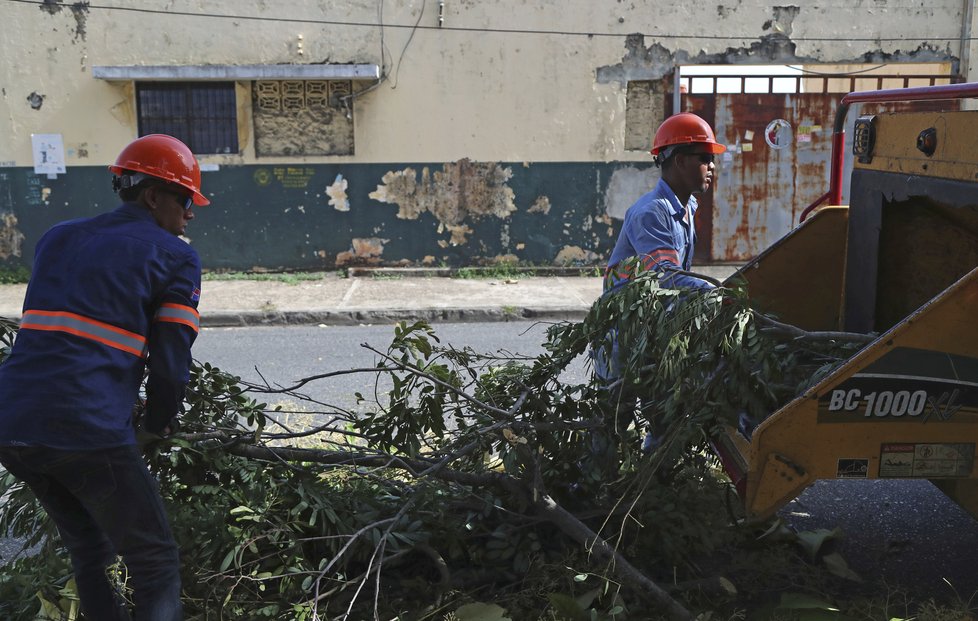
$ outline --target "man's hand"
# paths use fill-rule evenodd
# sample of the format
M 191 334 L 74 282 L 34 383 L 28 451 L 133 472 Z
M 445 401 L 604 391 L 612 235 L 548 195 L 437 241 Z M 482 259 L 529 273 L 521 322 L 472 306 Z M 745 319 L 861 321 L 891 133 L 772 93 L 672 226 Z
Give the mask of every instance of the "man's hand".
M 153 426 L 149 416 L 146 401 L 141 399 L 135 405 L 133 411 L 133 423 L 135 430 L 137 444 L 141 446 L 157 442 L 166 438 L 179 431 L 179 424 L 175 417 L 170 419 L 163 427 L 158 429 Z
M 155 443 L 166 438 L 164 435 L 150 432 L 141 427 L 136 427 L 136 442 L 138 446 L 143 446 Z

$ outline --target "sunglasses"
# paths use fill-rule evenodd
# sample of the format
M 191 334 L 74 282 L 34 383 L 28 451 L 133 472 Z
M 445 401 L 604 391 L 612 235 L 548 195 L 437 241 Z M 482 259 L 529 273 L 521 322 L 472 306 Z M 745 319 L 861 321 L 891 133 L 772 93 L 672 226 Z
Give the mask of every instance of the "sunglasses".
M 715 155 L 707 153 L 690 153 L 687 155 L 695 156 L 701 164 L 710 164 L 715 162 Z
M 168 194 L 170 194 L 177 198 L 179 203 L 182 203 L 183 210 L 190 210 L 193 206 L 193 195 L 186 196 L 183 192 L 164 186 L 161 189 Z

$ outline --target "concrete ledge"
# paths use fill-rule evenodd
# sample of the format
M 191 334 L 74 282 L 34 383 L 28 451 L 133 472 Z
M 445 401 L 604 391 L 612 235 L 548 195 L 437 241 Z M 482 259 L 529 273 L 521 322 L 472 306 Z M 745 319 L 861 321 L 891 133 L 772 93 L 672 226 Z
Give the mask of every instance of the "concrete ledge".
M 231 327 L 309 325 L 353 326 L 363 324 L 385 324 L 403 321 L 427 321 L 431 323 L 449 323 L 500 322 L 533 319 L 549 321 L 579 321 L 587 314 L 587 308 L 563 308 L 441 308 L 405 310 L 377 309 L 360 309 L 340 310 L 215 312 L 201 315 L 200 321 L 201 327 Z
M 548 277 L 552 276 L 563 277 L 587 277 L 600 276 L 604 267 L 572 266 L 565 267 L 555 266 L 521 267 L 517 266 L 477 267 L 458 268 L 454 267 L 361 267 L 347 267 L 348 276 L 364 278 L 399 277 L 405 278 L 418 277 L 434 277 L 459 278 L 460 274 L 465 275 L 471 274 L 479 278 L 483 277 L 489 278 L 498 274 L 503 270 L 511 271 L 515 274 L 522 274 L 535 277 Z
M 233 65 L 220 64 L 206 65 L 158 65 L 92 66 L 92 78 L 113 81 L 208 81 L 310 79 L 327 80 L 378 80 L 380 76 L 380 67 L 375 64 L 301 64 Z

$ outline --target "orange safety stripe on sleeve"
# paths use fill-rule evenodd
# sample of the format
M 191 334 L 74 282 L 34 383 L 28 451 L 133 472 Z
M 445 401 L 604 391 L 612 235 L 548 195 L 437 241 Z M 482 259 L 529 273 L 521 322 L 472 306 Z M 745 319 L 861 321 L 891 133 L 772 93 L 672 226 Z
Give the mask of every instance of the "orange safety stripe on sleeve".
M 653 266 L 665 260 L 671 261 L 673 264 L 679 265 L 678 253 L 672 249 L 662 248 L 647 254 L 642 257 L 642 262 L 646 269 L 652 269 Z
M 199 334 L 199 314 L 197 310 L 189 306 L 170 303 L 162 304 L 155 317 L 155 321 L 178 323 L 189 327 Z
M 26 310 L 23 314 L 20 326 L 21 329 L 64 332 L 100 343 L 140 357 L 146 357 L 146 339 L 141 335 L 117 327 L 107 323 L 96 320 L 74 313 L 63 311 Z

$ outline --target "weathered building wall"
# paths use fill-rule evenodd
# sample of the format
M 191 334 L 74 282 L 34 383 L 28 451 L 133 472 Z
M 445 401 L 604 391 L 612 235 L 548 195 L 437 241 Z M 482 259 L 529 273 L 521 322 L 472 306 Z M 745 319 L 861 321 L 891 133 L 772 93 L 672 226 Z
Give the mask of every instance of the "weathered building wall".
M 462 161 L 443 164 L 411 163 L 396 172 L 381 164 L 234 166 L 205 174 L 206 183 L 219 188 L 211 194 L 215 208 L 199 208 L 186 234 L 209 269 L 318 269 L 357 265 L 454 265 L 492 263 L 521 259 L 533 263 L 590 263 L 600 258 L 593 249 L 606 247 L 614 241 L 615 228 L 595 190 L 606 187 L 618 164 L 493 162 L 475 163 Z M 17 221 L 0 220 L 0 259 L 12 260 L 15 251 L 26 261 L 33 253 L 33 242 L 52 224 L 68 218 L 95 215 L 116 205 L 103 167 L 76 167 L 72 173 L 50 180 L 24 169 L 0 170 L 0 184 L 10 195 L 0 195 L 0 213 L 10 213 L 12 201 L 20 205 L 15 211 L 30 215 Z
M 206 255 L 206 267 L 322 267 L 360 259 L 380 262 L 467 261 L 504 255 L 537 262 L 602 258 L 614 240 L 605 230 L 657 176 L 641 143 L 667 109 L 650 98 L 668 96 L 671 75 L 678 64 L 842 63 L 951 61 L 956 68 L 971 50 L 959 48 L 969 14 L 962 0 L 913 1 L 857 0 L 842 4 L 724 1 L 718 4 L 579 0 L 536 2 L 525 0 L 445 0 L 442 12 L 436 0 L 302 0 L 288 4 L 223 0 L 144 0 L 137 11 L 83 3 L 0 2 L 4 62 L 0 66 L 0 261 L 27 264 L 38 234 L 49 222 L 113 205 L 104 168 L 138 132 L 133 82 L 93 79 L 94 66 L 296 64 L 376 64 L 383 68 L 380 82 L 353 81 L 345 106 L 307 107 L 290 118 L 263 102 L 258 81 L 237 83 L 238 153 L 202 155 L 205 191 L 215 204 L 200 211 L 191 233 Z M 32 173 L 31 133 L 62 134 L 68 171 L 53 181 Z M 637 80 L 654 84 L 643 108 Z

